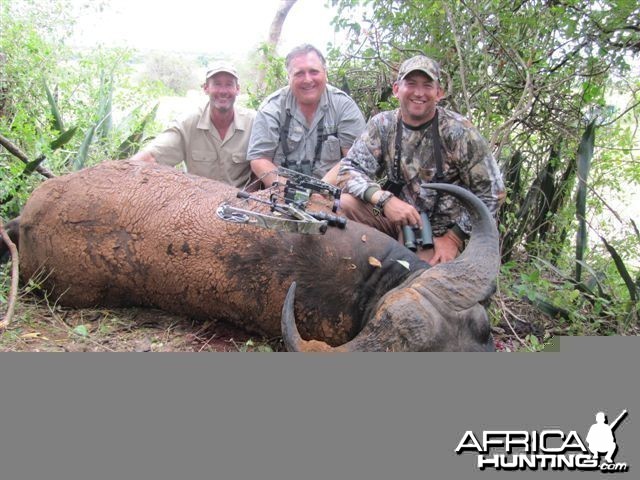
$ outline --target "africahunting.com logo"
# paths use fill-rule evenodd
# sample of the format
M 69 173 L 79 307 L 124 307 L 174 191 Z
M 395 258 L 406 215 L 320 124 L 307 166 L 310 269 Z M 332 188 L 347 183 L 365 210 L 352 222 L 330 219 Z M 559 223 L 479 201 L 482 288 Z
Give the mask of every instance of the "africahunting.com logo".
M 619 449 L 613 432 L 627 415 L 627 410 L 623 410 L 612 423 L 607 423 L 607 415 L 603 412 L 596 412 L 595 417 L 596 422 L 589 429 L 584 441 L 575 429 L 568 432 L 555 428 L 529 431 L 525 430 L 485 430 L 479 436 L 469 429 L 464 433 L 455 450 L 458 455 L 470 452 L 477 452 L 477 467 L 481 470 L 489 469 L 504 470 L 597 470 L 605 472 L 628 472 L 631 466 L 624 462 L 614 462 L 614 456 Z

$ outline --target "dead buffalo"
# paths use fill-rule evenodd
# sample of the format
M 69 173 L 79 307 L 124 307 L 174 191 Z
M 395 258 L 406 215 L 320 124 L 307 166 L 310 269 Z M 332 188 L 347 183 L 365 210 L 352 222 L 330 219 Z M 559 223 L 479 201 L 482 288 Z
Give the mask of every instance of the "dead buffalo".
M 276 231 L 224 221 L 215 213 L 220 203 L 236 197 L 236 189 L 207 179 L 183 174 L 167 167 L 124 161 L 110 162 L 47 181 L 34 191 L 24 208 L 19 221 L 6 226 L 16 239 L 18 232 L 22 281 L 40 273 L 43 288 L 63 305 L 71 307 L 153 307 L 199 319 L 223 319 L 249 331 L 270 336 L 282 334 L 288 350 L 447 351 L 479 351 L 494 350 L 486 310 L 480 305 L 492 295 L 499 264 L 498 239 L 495 225 L 483 203 L 465 190 L 447 184 L 437 187 L 460 197 L 475 218 L 473 234 L 464 253 L 453 262 L 431 268 L 398 242 L 372 228 L 350 221 L 344 229 L 330 227 L 325 235 L 306 235 Z

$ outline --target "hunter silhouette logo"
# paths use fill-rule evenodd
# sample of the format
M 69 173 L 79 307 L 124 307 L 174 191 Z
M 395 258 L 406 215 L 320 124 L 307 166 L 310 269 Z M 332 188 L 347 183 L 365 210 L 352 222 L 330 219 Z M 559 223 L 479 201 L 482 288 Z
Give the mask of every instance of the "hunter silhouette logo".
M 492 468 L 498 470 L 597 470 L 605 472 L 628 472 L 630 467 L 627 463 L 614 463 L 613 459 L 618 448 L 613 431 L 618 427 L 627 414 L 626 408 L 608 425 L 605 412 L 596 412 L 596 423 L 589 428 L 585 442 L 575 430 L 566 432 L 557 428 L 530 431 L 522 430 L 486 430 L 477 436 L 470 430 L 465 432 L 455 450 L 458 455 L 472 450 L 477 453 L 477 467 L 481 470 Z M 600 457 L 603 453 L 604 461 L 600 463 Z
M 613 456 L 618 448 L 614 438 L 613 431 L 624 417 L 627 413 L 626 408 L 611 424 L 607 424 L 604 412 L 598 412 L 596 415 L 596 424 L 592 425 L 587 435 L 586 440 L 595 460 L 599 460 L 599 453 L 606 453 L 605 460 L 608 464 L 613 462 Z

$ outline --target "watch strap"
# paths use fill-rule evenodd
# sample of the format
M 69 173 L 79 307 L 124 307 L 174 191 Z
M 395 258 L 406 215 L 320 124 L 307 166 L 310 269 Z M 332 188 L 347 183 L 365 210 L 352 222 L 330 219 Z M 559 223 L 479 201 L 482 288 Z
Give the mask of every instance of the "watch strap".
M 394 196 L 392 192 L 384 190 L 381 193 L 376 203 L 373 208 L 374 214 L 377 215 L 384 215 L 384 207 L 387 202 Z

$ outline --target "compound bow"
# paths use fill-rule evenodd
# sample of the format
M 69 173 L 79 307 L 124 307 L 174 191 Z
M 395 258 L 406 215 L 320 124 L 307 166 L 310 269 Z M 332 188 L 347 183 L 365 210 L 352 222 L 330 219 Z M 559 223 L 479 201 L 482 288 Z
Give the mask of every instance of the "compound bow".
M 268 189 L 259 191 L 254 194 L 249 193 L 260 179 L 238 192 L 236 197 L 242 203 L 226 201 L 220 204 L 216 214 L 224 221 L 258 226 L 269 229 L 288 232 L 307 234 L 324 234 L 329 226 L 337 226 L 344 229 L 346 222 L 346 218 L 322 211 L 307 210 L 308 205 L 313 202 L 312 197 L 314 193 L 333 199 L 332 212 L 337 212 L 341 191 L 338 187 L 301 173 L 290 170 L 280 166 L 276 171 L 265 174 L 277 173 L 277 179 Z

